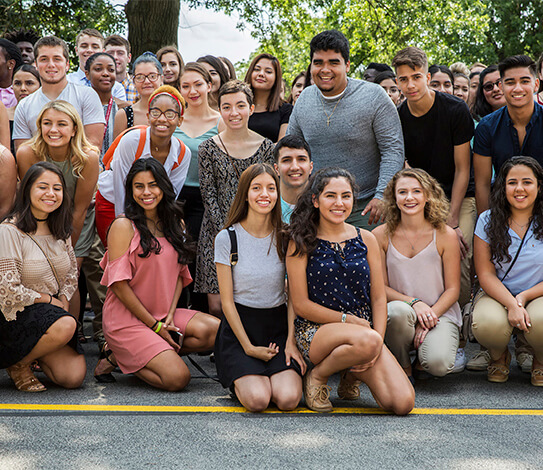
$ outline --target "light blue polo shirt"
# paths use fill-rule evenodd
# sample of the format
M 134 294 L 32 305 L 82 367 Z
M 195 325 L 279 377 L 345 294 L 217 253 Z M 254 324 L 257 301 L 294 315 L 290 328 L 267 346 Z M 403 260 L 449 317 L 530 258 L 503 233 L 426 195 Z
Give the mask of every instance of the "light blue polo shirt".
M 503 282 L 505 286 L 511 293 L 514 296 L 526 290 L 543 281 L 543 240 L 536 239 L 531 225 L 530 225 L 525 241 L 518 258 L 511 270 Z M 511 238 L 511 244 L 508 250 L 511 260 L 510 262 L 502 261 L 501 265 L 494 262 L 496 269 L 496 276 L 501 279 L 509 267 L 515 256 L 522 240 L 510 227 L 509 234 Z M 486 232 L 485 227 L 489 220 L 490 216 L 490 209 L 480 214 L 475 230 L 475 235 L 485 242 L 489 244 L 489 238 Z

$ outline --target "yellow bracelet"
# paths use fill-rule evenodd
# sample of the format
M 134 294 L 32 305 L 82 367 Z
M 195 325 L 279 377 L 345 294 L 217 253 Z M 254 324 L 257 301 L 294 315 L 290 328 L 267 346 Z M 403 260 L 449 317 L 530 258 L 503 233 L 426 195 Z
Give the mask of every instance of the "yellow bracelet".
M 163 323 L 162 322 L 158 322 L 158 326 L 157 327 L 154 331 L 158 334 L 160 331 L 163 325 Z

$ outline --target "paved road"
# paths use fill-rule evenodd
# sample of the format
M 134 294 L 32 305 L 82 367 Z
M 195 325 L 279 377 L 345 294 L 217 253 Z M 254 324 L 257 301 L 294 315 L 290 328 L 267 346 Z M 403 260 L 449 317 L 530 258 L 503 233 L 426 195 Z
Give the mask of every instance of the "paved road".
M 335 414 L 321 415 L 300 408 L 301 413 L 269 413 L 256 415 L 244 412 L 220 385 L 208 379 L 194 378 L 186 391 L 179 393 L 162 392 L 147 386 L 134 377 L 117 374 L 117 384 L 99 385 L 92 379 L 92 369 L 98 357 L 95 344 L 85 345 L 89 367 L 88 378 L 80 390 L 65 391 L 44 381 L 49 388 L 44 394 L 17 393 L 4 371 L 0 371 L 0 470 L 39 469 L 213 469 L 246 468 L 269 469 L 429 469 L 479 469 L 506 470 L 543 468 L 541 437 L 543 427 L 542 390 L 531 386 L 528 374 L 523 374 L 513 365 L 508 384 L 488 384 L 483 374 L 471 372 L 417 382 L 416 410 L 409 416 L 402 418 L 378 414 L 368 390 L 363 388 L 361 399 L 355 402 L 340 401 L 335 393 L 337 378 L 332 379 Z M 196 357 L 197 361 L 212 374 L 213 366 L 206 357 Z M 12 404 L 37 405 L 36 409 L 9 409 Z M 80 405 L 86 405 L 90 410 L 82 410 Z M 195 377 L 201 375 L 192 368 Z

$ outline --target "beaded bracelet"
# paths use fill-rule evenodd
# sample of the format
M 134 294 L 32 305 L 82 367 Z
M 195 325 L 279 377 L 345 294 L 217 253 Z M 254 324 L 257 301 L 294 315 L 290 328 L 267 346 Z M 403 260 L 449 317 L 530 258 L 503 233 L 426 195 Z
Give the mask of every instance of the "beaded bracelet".
M 421 299 L 417 298 L 415 298 L 411 301 L 410 302 L 406 301 L 403 301 L 411 307 L 418 302 L 421 302 Z

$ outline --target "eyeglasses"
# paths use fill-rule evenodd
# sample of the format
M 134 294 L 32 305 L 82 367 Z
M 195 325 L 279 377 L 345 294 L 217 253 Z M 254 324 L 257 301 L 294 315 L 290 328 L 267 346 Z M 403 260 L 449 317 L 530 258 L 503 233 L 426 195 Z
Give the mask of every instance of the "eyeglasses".
M 482 88 L 483 88 L 484 91 L 489 92 L 493 91 L 493 90 L 496 85 L 499 89 L 500 82 L 501 84 L 501 79 L 499 79 L 494 82 L 488 82 L 484 84 Z
M 153 119 L 157 119 L 162 115 L 164 115 L 167 120 L 172 121 L 179 117 L 180 113 L 176 111 L 169 109 L 165 111 L 164 112 L 157 108 L 150 108 L 149 110 L 149 114 Z
M 157 73 L 152 73 L 147 75 L 141 74 L 134 75 L 133 80 L 137 83 L 142 83 L 147 79 L 151 82 L 156 82 L 161 75 Z

